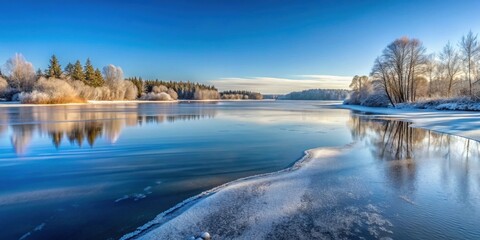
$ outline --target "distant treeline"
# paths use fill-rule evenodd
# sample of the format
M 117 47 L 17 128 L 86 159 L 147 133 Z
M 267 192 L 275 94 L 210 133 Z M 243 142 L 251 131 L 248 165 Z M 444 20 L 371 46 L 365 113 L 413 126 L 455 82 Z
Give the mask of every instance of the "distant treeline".
M 244 99 L 248 99 L 259 100 L 263 99 L 263 97 L 261 93 L 248 91 L 225 91 L 220 93 L 221 99 L 238 99 L 236 100 Z
M 299 92 L 292 92 L 283 96 L 281 96 L 277 99 L 284 100 L 342 100 L 346 99 L 349 94 L 350 91 L 342 89 L 308 89 L 310 90 L 306 90 Z
M 193 99 L 197 100 L 212 99 L 219 99 L 220 95 L 217 90 L 214 86 L 197 83 L 180 81 L 178 82 L 174 81 L 150 80 L 144 80 L 141 78 L 134 77 L 132 78 L 127 78 L 126 80 L 130 81 L 136 86 L 138 90 L 139 96 L 142 100 L 142 95 L 144 100 L 162 100 L 160 99 L 152 99 L 152 97 L 155 98 L 154 94 L 158 95 L 162 92 L 167 93 L 169 89 L 171 93 L 173 90 L 178 97 L 171 96 L 174 100 L 179 99 L 186 99 L 188 100 Z M 150 94 L 150 97 L 146 96 Z

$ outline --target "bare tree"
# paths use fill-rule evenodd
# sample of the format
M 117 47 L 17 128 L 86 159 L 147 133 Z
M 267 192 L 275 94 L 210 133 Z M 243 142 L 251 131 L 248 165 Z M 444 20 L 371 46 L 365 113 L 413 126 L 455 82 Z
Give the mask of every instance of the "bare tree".
M 440 66 L 443 73 L 448 83 L 447 97 L 450 97 L 452 92 L 452 87 L 457 77 L 461 72 L 461 65 L 460 58 L 458 53 L 450 43 L 448 43 L 443 49 L 440 55 L 440 62 L 441 60 Z
M 9 85 L 19 91 L 31 91 L 35 81 L 35 75 L 36 77 L 35 71 L 33 65 L 24 58 L 22 54 L 16 53 L 12 58 L 8 59 L 4 66 L 4 67 Z
M 350 94 L 349 101 L 347 101 L 351 104 L 360 104 L 362 99 L 366 98 L 370 92 L 370 85 L 368 76 L 361 76 L 355 75 L 352 80 L 351 84 L 348 86 L 352 89 L 352 93 Z
M 437 63 L 436 59 L 435 54 L 432 54 L 428 55 L 425 68 L 425 74 L 426 78 L 428 81 L 428 96 L 431 97 L 434 92 L 434 86 L 435 76 L 438 68 L 437 67 Z
M 415 90 L 416 82 L 424 73 L 427 62 L 427 58 L 425 54 L 426 49 L 418 39 L 410 39 L 405 36 L 394 41 L 385 48 L 382 55 L 376 59 L 371 75 L 376 80 L 380 80 L 382 83 L 387 96 L 392 104 L 410 101 L 415 101 L 416 97 L 416 92 Z
M 477 39 L 477 35 L 473 35 L 472 31 L 471 31 L 465 36 L 463 36 L 459 44 L 462 55 L 462 59 L 466 70 L 467 79 L 469 84 L 469 90 L 470 96 L 473 96 L 472 89 L 472 78 L 471 74 L 475 69 L 475 60 L 479 57 L 480 53 L 480 46 Z

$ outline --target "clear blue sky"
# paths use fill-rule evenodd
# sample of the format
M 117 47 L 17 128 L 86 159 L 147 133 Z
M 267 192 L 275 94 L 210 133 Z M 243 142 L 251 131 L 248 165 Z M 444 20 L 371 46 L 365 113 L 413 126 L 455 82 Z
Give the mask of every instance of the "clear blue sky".
M 185 1 L 181 0 L 163 1 L 79 1 L 17 0 L 13 1 L 2 1 L 0 19 L 0 61 L 4 62 L 16 52 L 21 53 L 38 68 L 45 68 L 51 55 L 56 54 L 62 64 L 79 59 L 83 62 L 88 56 L 98 68 L 111 63 L 123 67 L 126 76 L 138 76 L 171 80 L 187 80 L 207 82 L 213 80 L 221 80 L 218 84 L 243 81 L 268 81 L 274 79 L 298 81 L 322 79 L 327 75 L 348 77 L 357 74 L 368 74 L 374 59 L 389 42 L 403 35 L 420 38 L 429 51 L 438 51 L 447 41 L 456 42 L 471 29 L 474 33 L 480 33 L 480 1 L 410 1 L 368 1 L 284 1 L 278 0 L 262 1 L 258 0 L 246 1 Z M 314 78 L 299 75 L 315 75 Z

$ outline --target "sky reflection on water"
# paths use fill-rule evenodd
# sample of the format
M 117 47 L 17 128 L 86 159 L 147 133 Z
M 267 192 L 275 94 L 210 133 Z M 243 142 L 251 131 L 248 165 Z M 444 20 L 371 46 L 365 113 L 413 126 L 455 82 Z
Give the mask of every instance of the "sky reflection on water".
M 118 237 L 136 228 L 182 200 L 223 183 L 246 176 L 279 170 L 287 167 L 302 156 L 304 150 L 321 145 L 330 146 L 343 145 L 351 140 L 344 123 L 348 117 L 348 110 L 331 116 L 313 110 L 317 109 L 309 104 L 303 107 L 290 103 L 248 103 L 235 102 L 230 103 L 178 104 L 139 104 L 51 106 L 0 108 L 2 119 L 0 143 L 0 220 L 9 231 L 0 233 L 0 238 L 18 238 L 29 232 L 35 238 L 101 238 Z M 44 223 L 41 231 L 33 230 Z
M 26 234 L 33 239 L 44 238 L 94 239 L 117 238 L 133 230 L 184 199 L 229 181 L 247 176 L 284 169 L 302 156 L 304 150 L 318 147 L 343 146 L 354 141 L 366 146 L 355 161 L 367 167 L 361 169 L 362 173 L 376 179 L 370 185 L 380 193 L 372 195 L 371 201 L 387 203 L 386 212 L 393 220 L 397 235 L 404 238 L 442 236 L 469 238 L 477 236 L 474 227 L 479 224 L 480 163 L 479 142 L 410 127 L 407 122 L 380 120 L 338 109 L 319 109 L 320 102 L 235 102 L 180 104 L 138 104 L 17 107 L 0 108 L 0 221 L 7 231 L 0 232 L 0 239 L 18 239 Z M 424 226 L 424 230 L 415 230 L 419 225 Z

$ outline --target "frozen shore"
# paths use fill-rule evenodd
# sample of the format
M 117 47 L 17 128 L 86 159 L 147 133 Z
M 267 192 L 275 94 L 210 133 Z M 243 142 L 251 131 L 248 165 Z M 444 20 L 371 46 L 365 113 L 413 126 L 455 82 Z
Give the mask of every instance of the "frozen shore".
M 411 108 L 405 109 L 373 107 L 368 107 L 356 105 L 336 105 L 335 108 L 349 109 L 353 111 L 362 112 L 368 114 L 373 117 L 388 119 L 395 119 L 412 123 L 411 127 L 416 127 L 459 136 L 478 141 L 480 141 L 480 112 L 466 111 L 450 111 L 426 109 L 413 109 Z
M 320 148 L 307 151 L 305 157 L 290 168 L 279 172 L 241 179 L 224 185 L 205 193 L 198 198 L 194 198 L 186 201 L 173 210 L 160 215 L 154 220 L 140 228 L 135 232 L 124 236 L 123 239 L 187 239 L 202 232 L 208 232 L 212 235 L 212 239 L 288 239 L 333 237 L 337 238 L 359 236 L 381 237 L 391 235 L 391 223 L 383 216 L 380 207 L 368 202 L 369 193 L 367 188 L 360 182 L 360 176 L 350 176 L 342 174 L 333 174 L 345 168 L 345 164 L 354 167 L 358 164 L 351 160 L 358 150 L 356 146 L 351 145 L 341 148 Z M 343 208 L 344 203 L 353 201 L 357 202 Z M 365 228 L 355 230 L 355 226 L 365 224 Z M 324 178 L 319 176 L 329 176 Z

